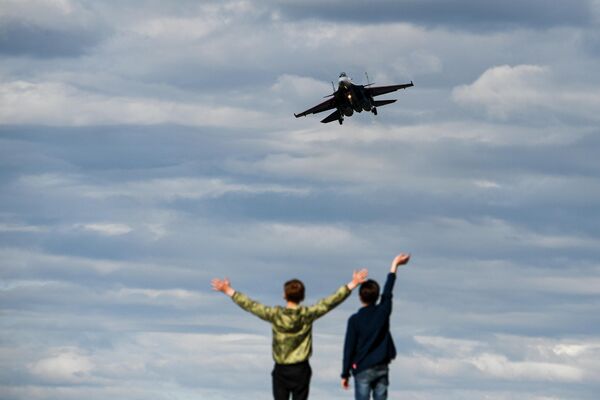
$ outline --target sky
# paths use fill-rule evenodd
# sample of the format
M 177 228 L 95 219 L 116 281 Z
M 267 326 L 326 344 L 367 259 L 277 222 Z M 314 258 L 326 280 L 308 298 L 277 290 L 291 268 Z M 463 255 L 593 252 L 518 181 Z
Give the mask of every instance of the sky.
M 293 277 L 304 280 L 310 305 L 349 281 L 354 269 L 369 267 L 370 277 L 383 283 L 394 255 L 410 251 L 413 259 L 397 273 L 391 329 L 399 353 L 390 369 L 390 398 L 412 400 L 595 399 L 600 391 L 600 159 L 600 1 L 375 0 L 368 2 L 332 0 L 185 1 L 0 0 L 0 399 L 65 400 L 267 399 L 271 397 L 271 327 L 209 288 L 212 277 L 229 277 L 234 288 L 267 305 L 283 305 L 282 284 Z M 350 399 L 354 395 L 339 386 L 346 321 L 360 306 L 356 293 L 314 325 L 311 399 Z M 324 114 L 295 119 L 293 115 L 321 102 L 342 70 L 360 85 L 368 79 L 378 85 L 415 82 L 412 88 L 380 97 L 397 103 L 347 118 L 343 125 L 319 123 Z

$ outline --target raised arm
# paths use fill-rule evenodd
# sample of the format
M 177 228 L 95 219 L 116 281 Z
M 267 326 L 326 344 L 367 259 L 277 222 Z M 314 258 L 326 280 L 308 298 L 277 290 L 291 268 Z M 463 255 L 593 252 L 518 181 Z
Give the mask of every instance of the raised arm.
M 392 292 L 396 278 L 396 273 L 399 266 L 408 263 L 411 255 L 407 254 L 401 253 L 393 259 L 390 269 L 390 273 L 388 275 L 382 292 L 380 304 L 387 310 L 386 313 L 391 313 L 392 303 Z
M 309 307 L 308 308 L 309 313 L 316 319 L 322 316 L 334 308 L 346 299 L 350 295 L 351 291 L 362 283 L 367 280 L 368 272 L 367 268 L 362 270 L 353 272 L 352 280 L 347 284 L 339 288 L 335 293 L 321 300 L 314 305 Z
M 239 306 L 246 311 L 251 313 L 264 320 L 271 321 L 273 316 L 273 308 L 264 305 L 251 299 L 242 293 L 236 291 L 230 286 L 230 282 L 228 278 L 220 279 L 215 278 L 210 282 L 214 290 L 223 292 L 230 297 Z

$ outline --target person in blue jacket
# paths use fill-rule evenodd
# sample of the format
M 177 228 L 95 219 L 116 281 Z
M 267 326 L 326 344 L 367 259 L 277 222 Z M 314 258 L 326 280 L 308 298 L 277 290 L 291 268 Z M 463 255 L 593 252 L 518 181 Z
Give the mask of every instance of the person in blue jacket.
M 390 331 L 390 317 L 392 310 L 392 290 L 395 283 L 397 268 L 409 262 L 410 255 L 405 253 L 397 255 L 392 262 L 390 272 L 387 276 L 380 302 L 376 304 L 379 297 L 380 289 L 378 283 L 373 280 L 367 280 L 360 286 L 359 295 L 362 306 L 360 310 L 349 318 L 346 332 L 341 379 L 342 388 L 349 389 L 350 373 L 355 378 L 355 400 L 369 400 L 372 392 L 374 400 L 386 400 L 389 382 L 389 364 L 396 355 L 396 351 Z

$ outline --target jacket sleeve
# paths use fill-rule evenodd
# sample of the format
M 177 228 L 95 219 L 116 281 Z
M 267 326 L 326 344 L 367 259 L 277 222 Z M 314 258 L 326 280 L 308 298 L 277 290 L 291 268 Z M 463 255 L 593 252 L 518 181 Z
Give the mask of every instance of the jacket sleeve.
M 348 322 L 345 339 L 342 370 L 341 377 L 343 378 L 347 378 L 350 376 L 350 372 L 352 364 L 356 351 L 357 334 L 355 330 L 353 322 L 351 317 Z
M 385 309 L 387 314 L 390 314 L 392 310 L 392 299 L 393 295 L 392 293 L 394 285 L 396 278 L 396 274 L 389 272 L 387 277 L 381 297 L 380 306 Z
M 240 292 L 236 291 L 232 297 L 232 300 L 239 306 L 246 311 L 251 313 L 264 320 L 270 322 L 273 320 L 274 312 L 274 308 L 272 307 L 266 306 L 258 302 L 251 299 L 247 296 Z
M 307 308 L 308 312 L 312 319 L 316 319 L 322 316 L 334 308 L 345 300 L 349 296 L 351 292 L 345 284 L 336 291 L 336 292 L 329 296 L 319 301 L 314 305 Z

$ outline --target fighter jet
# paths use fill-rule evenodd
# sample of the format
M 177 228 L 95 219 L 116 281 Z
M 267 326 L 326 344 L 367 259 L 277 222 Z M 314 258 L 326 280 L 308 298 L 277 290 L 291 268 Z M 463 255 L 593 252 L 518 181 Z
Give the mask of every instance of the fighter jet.
M 401 89 L 405 89 L 414 86 L 412 80 L 409 84 L 404 84 L 385 86 L 371 86 L 372 82 L 365 85 L 355 85 L 344 71 L 339 75 L 338 84 L 338 88 L 332 95 L 325 96 L 330 98 L 319 104 L 305 111 L 298 114 L 294 114 L 296 118 L 310 114 L 314 114 L 333 109 L 336 110 L 320 122 L 327 123 L 337 120 L 341 126 L 345 116 L 352 116 L 354 112 L 370 111 L 377 116 L 377 107 L 393 103 L 397 99 L 389 100 L 374 100 L 374 97 Z

